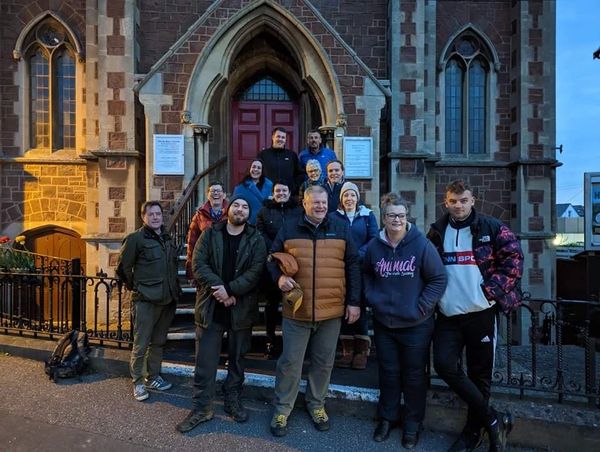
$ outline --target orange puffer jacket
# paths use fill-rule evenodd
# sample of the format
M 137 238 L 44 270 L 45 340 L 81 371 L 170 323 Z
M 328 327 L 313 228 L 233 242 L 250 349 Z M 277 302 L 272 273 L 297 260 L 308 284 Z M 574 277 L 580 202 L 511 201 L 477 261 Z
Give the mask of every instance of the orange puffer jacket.
M 297 221 L 286 223 L 274 241 L 270 252 L 284 251 L 294 256 L 297 260 L 299 269 L 294 278 L 304 292 L 302 304 L 294 315 L 291 307 L 283 302 L 283 317 L 301 321 L 321 321 L 344 316 L 346 304 L 359 307 L 360 293 L 360 273 L 358 261 L 358 253 L 347 224 L 328 217 L 317 228 L 301 216 Z M 282 273 L 275 261 L 268 263 L 268 268 L 275 282 Z

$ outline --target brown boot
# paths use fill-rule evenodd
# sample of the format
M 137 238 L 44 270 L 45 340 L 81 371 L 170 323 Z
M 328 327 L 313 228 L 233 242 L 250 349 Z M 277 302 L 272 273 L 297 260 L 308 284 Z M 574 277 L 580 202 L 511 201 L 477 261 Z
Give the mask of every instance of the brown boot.
M 338 347 L 336 353 L 336 359 L 334 365 L 340 368 L 347 368 L 351 367 L 354 354 L 354 336 L 340 335 L 338 342 Z
M 355 335 L 354 338 L 354 355 L 352 361 L 352 369 L 365 369 L 367 364 L 367 360 L 370 352 L 371 340 L 369 336 L 361 335 Z

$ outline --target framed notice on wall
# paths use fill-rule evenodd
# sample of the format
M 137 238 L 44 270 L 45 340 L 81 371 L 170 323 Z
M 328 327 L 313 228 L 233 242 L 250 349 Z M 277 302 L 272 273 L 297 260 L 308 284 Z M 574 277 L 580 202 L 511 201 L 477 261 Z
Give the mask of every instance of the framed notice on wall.
M 343 142 L 344 157 L 345 179 L 359 179 L 372 177 L 372 155 L 373 141 L 371 137 L 344 137 Z
M 154 134 L 154 175 L 184 175 L 184 135 L 176 135 Z

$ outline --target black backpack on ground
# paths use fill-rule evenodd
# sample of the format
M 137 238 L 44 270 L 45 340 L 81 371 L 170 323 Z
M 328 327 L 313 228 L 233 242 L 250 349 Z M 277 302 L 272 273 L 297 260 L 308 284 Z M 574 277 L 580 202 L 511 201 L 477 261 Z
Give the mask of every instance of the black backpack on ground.
M 63 335 L 49 359 L 45 361 L 45 373 L 49 376 L 50 380 L 56 381 L 57 378 L 68 378 L 80 375 L 86 371 L 89 363 L 89 359 L 88 355 L 90 350 L 89 343 L 89 339 L 87 333 L 76 330 L 73 330 Z

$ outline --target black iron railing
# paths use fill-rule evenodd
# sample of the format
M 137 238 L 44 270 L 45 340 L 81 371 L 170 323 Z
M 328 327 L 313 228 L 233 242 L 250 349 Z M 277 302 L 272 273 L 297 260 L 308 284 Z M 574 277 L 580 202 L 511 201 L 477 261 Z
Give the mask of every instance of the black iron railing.
M 198 197 L 198 186 L 201 180 L 210 175 L 227 161 L 227 157 L 223 157 L 211 165 L 204 171 L 194 176 L 193 178 L 169 213 L 169 219 L 165 226 L 167 230 L 172 236 L 179 249 L 183 249 L 186 242 L 188 229 L 192 219 L 200 203 Z
M 531 299 L 510 315 L 500 314 L 499 331 L 493 385 L 515 391 L 521 396 L 541 393 L 557 397 L 558 401 L 586 399 L 590 405 L 600 407 L 600 376 L 597 366 L 600 356 L 600 303 L 592 301 L 544 300 Z M 88 276 L 50 271 L 42 272 L 0 271 L 0 332 L 7 334 L 50 336 L 61 334 L 75 327 L 88 332 L 94 343 L 130 346 L 132 338 L 132 310 L 130 294 L 118 280 L 104 275 Z M 516 340 L 515 328 L 523 332 L 520 342 Z
M 91 342 L 113 344 L 119 346 L 129 346 L 132 338 L 132 316 L 130 298 L 119 280 L 101 274 L 94 276 L 61 273 L 57 268 L 43 270 L 23 271 L 9 270 L 0 271 L 0 331 L 6 334 L 13 333 L 50 337 L 62 334 L 74 328 L 89 332 Z M 77 268 L 77 262 L 72 262 L 71 267 Z

